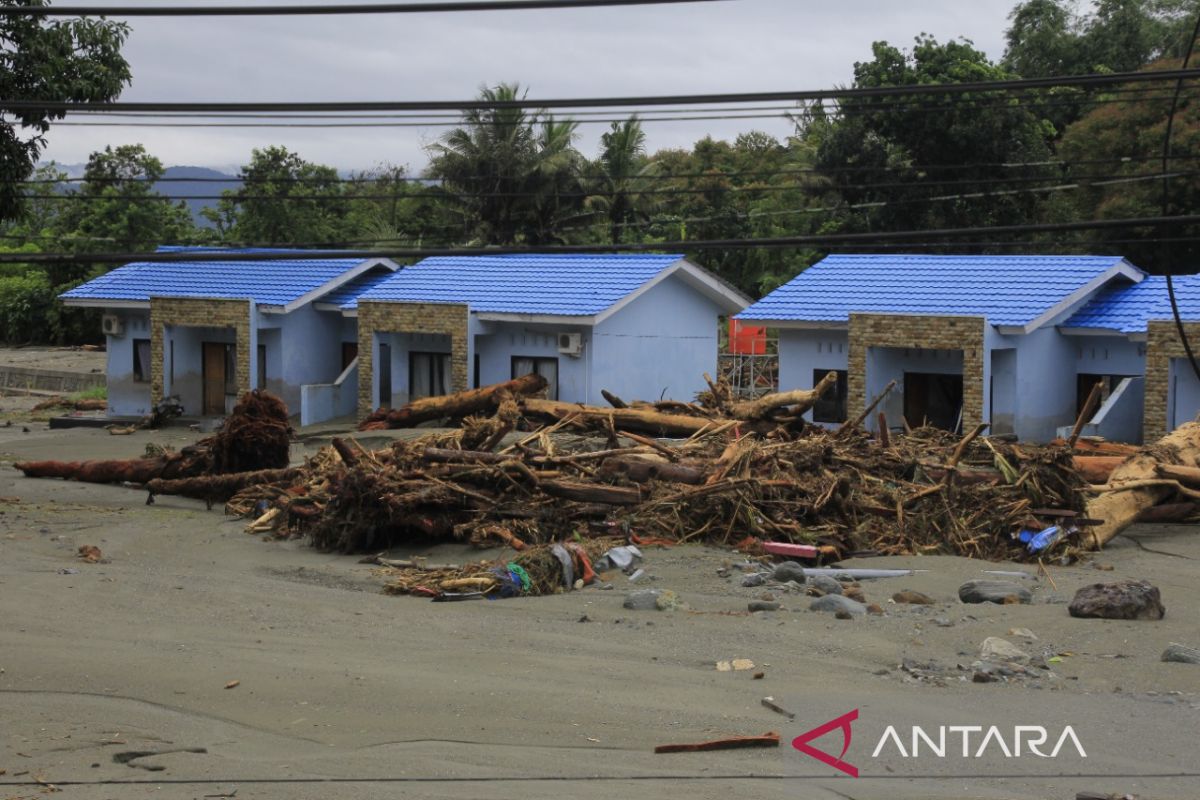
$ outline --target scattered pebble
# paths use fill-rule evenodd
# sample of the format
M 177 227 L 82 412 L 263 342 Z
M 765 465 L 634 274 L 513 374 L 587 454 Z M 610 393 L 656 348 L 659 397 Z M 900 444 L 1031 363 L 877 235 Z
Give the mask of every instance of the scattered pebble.
M 822 611 L 836 614 L 843 613 L 853 616 L 861 616 L 866 614 L 866 608 L 864 604 L 841 595 L 827 595 L 814 599 L 808 608 L 812 611 Z
M 1032 594 L 1027 588 L 1010 581 L 981 579 L 968 581 L 960 586 L 958 593 L 960 600 L 964 603 L 982 603 L 987 602 L 999 604 L 1030 603 L 1032 599 Z
M 980 658 L 985 661 L 1009 663 L 1014 664 L 1029 664 L 1030 656 L 1015 645 L 1004 639 L 997 637 L 989 637 L 981 644 Z
M 913 590 L 905 590 L 896 593 L 892 596 L 893 601 L 899 604 L 908 604 L 933 605 L 935 601 L 927 595 Z
M 749 612 L 772 611 L 778 611 L 781 607 L 781 603 L 774 601 L 751 601 L 748 605 Z
M 752 573 L 743 577 L 742 582 L 742 586 L 748 588 L 761 586 L 765 584 L 766 580 L 766 575 L 763 573 Z
M 772 580 L 782 583 L 793 581 L 800 584 L 805 584 L 807 577 L 805 571 L 801 565 L 795 562 L 785 561 L 775 566 L 772 575 Z
M 810 593 L 820 596 L 825 595 L 841 595 L 843 591 L 841 582 L 828 575 L 813 575 L 808 578 L 808 586 Z

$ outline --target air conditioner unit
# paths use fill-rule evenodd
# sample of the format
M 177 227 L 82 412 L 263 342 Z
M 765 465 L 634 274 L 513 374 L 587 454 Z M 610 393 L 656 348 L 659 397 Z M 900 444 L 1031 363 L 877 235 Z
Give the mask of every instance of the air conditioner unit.
M 113 314 L 106 314 L 102 316 L 102 330 L 105 335 L 116 337 L 121 337 L 124 333 L 124 322 L 120 316 Z
M 583 347 L 582 336 L 580 333 L 560 333 L 557 335 L 558 343 L 558 352 L 572 357 L 577 357 L 581 356 Z

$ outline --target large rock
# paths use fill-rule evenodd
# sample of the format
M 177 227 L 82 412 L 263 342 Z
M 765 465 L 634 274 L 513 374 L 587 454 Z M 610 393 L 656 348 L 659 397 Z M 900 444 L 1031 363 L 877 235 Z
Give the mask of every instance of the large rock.
M 838 594 L 830 594 L 815 599 L 808 608 L 812 611 L 820 611 L 830 613 L 841 613 L 856 616 L 866 615 L 867 610 L 866 606 L 859 602 Z
M 831 576 L 822 574 L 809 576 L 808 581 L 809 587 L 818 591 L 825 595 L 839 595 L 843 594 L 843 588 L 841 583 Z
M 1032 594 L 1028 589 L 1014 582 L 999 580 L 969 580 L 960 586 L 958 594 L 962 603 L 980 603 L 989 602 L 999 604 L 1021 603 L 1026 604 L 1031 602 Z
M 1193 664 L 1200 665 L 1200 650 L 1175 643 L 1171 643 L 1161 656 L 1161 660 L 1165 662 L 1171 662 Z
M 1105 584 L 1094 584 L 1079 588 L 1069 606 L 1069 612 L 1073 617 L 1133 620 L 1156 620 L 1164 618 L 1165 612 L 1158 589 L 1146 581 L 1125 580 L 1120 582 Z
M 803 566 L 795 562 L 786 561 L 776 565 L 772 574 L 772 580 L 782 583 L 793 581 L 800 584 L 804 584 L 806 580 L 806 575 Z

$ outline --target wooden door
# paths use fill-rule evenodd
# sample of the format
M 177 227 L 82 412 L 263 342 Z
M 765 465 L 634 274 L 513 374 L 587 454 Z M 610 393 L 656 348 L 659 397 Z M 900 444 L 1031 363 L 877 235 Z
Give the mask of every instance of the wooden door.
M 226 345 L 222 343 L 214 343 L 204 342 L 202 346 L 202 375 L 203 393 L 202 414 L 207 415 L 223 415 L 225 411 L 226 365 Z

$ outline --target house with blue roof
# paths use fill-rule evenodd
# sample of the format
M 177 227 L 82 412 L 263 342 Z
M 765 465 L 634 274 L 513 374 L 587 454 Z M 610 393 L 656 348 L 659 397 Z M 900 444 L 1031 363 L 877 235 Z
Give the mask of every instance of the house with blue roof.
M 102 309 L 107 346 L 108 407 L 110 416 L 144 416 L 163 398 L 176 397 L 187 415 L 224 415 L 243 391 L 263 387 L 282 397 L 304 425 L 354 413 L 357 400 L 357 323 L 340 309 L 399 269 L 387 258 L 306 258 L 303 251 L 222 250 L 164 247 L 159 252 L 173 253 L 188 249 L 213 256 L 202 260 L 137 262 L 125 265 L 60 295 L 66 305 Z M 258 260 L 237 257 L 252 252 L 278 254 L 278 259 Z
M 629 399 L 690 401 L 705 386 L 703 374 L 717 369 L 719 317 L 742 311 L 751 300 L 706 271 L 676 254 L 558 254 L 445 257 L 429 258 L 391 274 L 375 286 L 340 304 L 344 315 L 357 319 L 359 342 L 359 412 L 502 381 L 533 372 L 547 378 L 549 398 L 568 402 L 603 403 L 602 388 Z
M 829 255 L 738 315 L 735 319 L 779 329 L 779 388 L 809 388 L 830 369 L 839 372 L 838 395 L 817 406 L 808 416 L 819 424 L 834 425 L 861 411 L 893 381 L 897 383 L 878 406 L 888 427 L 929 424 L 952 430 L 968 430 L 983 421 L 992 433 L 1011 433 L 1028 440 L 1046 441 L 1074 422 L 1094 384 L 1101 384 L 1103 401 L 1084 432 L 1130 442 L 1156 438 L 1200 411 L 1200 383 L 1184 364 L 1162 278 L 1151 277 L 1117 256 Z M 1182 316 L 1196 325 L 1195 335 L 1200 342 L 1200 280 L 1178 278 Z

